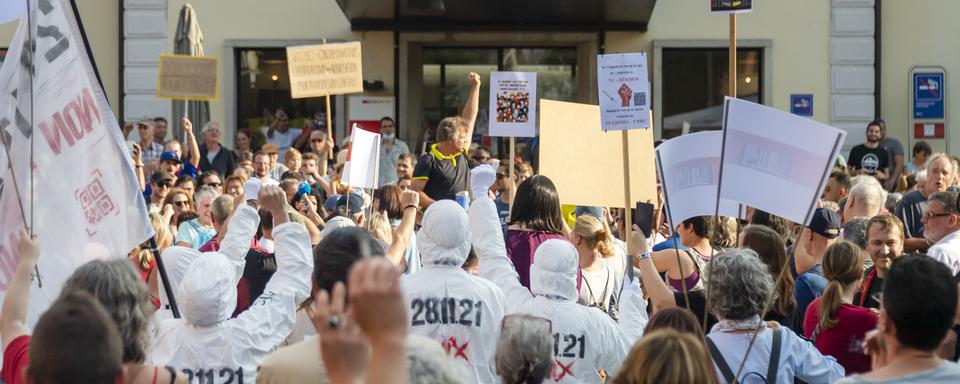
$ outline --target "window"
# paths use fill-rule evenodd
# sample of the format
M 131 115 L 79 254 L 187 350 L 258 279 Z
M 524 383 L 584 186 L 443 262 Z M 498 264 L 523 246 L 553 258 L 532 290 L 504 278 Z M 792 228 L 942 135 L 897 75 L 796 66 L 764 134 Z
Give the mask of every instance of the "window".
M 660 126 L 662 140 L 680 135 L 686 125 L 689 132 L 721 129 L 722 119 L 722 107 L 724 96 L 728 94 L 728 48 L 673 48 L 663 47 L 661 55 L 660 65 L 662 78 L 661 85 L 662 110 Z M 737 97 L 759 103 L 763 103 L 763 48 L 737 48 Z
M 538 97 L 566 101 L 577 101 L 577 47 L 541 48 L 461 48 L 427 47 L 423 49 L 423 85 L 422 90 L 423 120 L 429 129 L 419 139 L 420 143 L 433 141 L 434 128 L 442 118 L 457 115 L 466 101 L 468 85 L 467 75 L 473 71 L 481 75 L 482 85 L 474 141 L 492 147 L 495 154 L 505 157 L 507 139 L 492 140 L 488 137 L 489 73 L 493 71 L 513 71 L 536 72 Z M 518 147 L 529 140 L 518 137 Z
M 245 48 L 235 48 L 237 101 L 236 122 L 239 129 L 249 128 L 254 129 L 269 125 L 275 115 L 277 108 L 283 108 L 290 118 L 290 128 L 302 128 L 310 120 L 317 121 L 323 130 L 326 130 L 325 101 L 323 97 L 313 98 L 291 99 L 286 54 L 285 48 Z M 331 101 L 331 111 L 335 111 L 335 96 Z

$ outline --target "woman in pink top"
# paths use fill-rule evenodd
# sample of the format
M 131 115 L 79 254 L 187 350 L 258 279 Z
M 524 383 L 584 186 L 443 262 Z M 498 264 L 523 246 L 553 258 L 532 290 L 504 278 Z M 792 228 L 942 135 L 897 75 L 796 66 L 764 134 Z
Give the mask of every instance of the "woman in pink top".
M 807 308 L 804 319 L 804 333 L 807 338 L 811 339 L 821 353 L 835 357 L 845 369 L 847 375 L 868 372 L 871 368 L 871 357 L 864 353 L 862 346 L 867 332 L 876 328 L 878 316 L 873 310 L 853 305 L 852 300 L 862 281 L 864 260 L 863 251 L 856 245 L 847 241 L 840 241 L 827 248 L 822 264 L 824 277 L 828 280 L 828 284 L 822 296 L 814 300 Z
M 533 260 L 533 255 L 537 247 L 548 239 L 559 239 L 568 240 L 565 235 L 569 232 L 561 215 L 560 203 L 556 187 L 550 179 L 541 175 L 534 175 L 521 182 L 517 188 L 513 206 L 510 215 L 507 232 L 507 252 L 519 276 L 520 283 L 525 287 L 529 288 L 529 270 Z

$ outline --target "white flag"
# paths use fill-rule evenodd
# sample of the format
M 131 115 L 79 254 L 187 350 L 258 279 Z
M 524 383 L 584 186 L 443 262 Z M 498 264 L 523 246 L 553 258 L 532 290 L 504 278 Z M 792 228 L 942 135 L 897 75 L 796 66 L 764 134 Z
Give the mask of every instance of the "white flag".
M 120 129 L 96 77 L 69 0 L 48 0 L 30 11 L 34 25 L 42 25 L 45 33 L 41 36 L 36 33 L 35 74 L 31 88 L 29 73 L 31 66 L 23 51 L 28 36 L 27 23 L 20 24 L 0 73 L 0 128 L 13 143 L 8 149 L 12 167 L 8 166 L 7 154 L 0 155 L 0 176 L 3 185 L 0 194 L 0 296 L 4 295 L 19 259 L 17 252 L 18 233 L 24 225 L 19 212 L 22 205 L 28 222 L 32 219 L 34 231 L 42 243 L 38 267 L 42 288 L 38 288 L 36 278 L 32 284 L 28 322 L 30 326 L 59 294 L 63 282 L 80 265 L 94 258 L 125 258 L 130 250 L 153 235 L 146 209 Z M 14 175 L 21 195 L 19 203 L 13 187 Z
M 656 149 L 656 157 L 657 167 L 664 193 L 668 219 L 672 227 L 676 227 L 684 220 L 697 216 L 712 216 L 716 213 L 722 216 L 743 217 L 742 206 L 737 201 L 721 200 L 718 212 L 717 207 L 722 140 L 722 131 L 707 131 L 674 137 L 660 144 Z
M 342 178 L 342 183 L 353 187 L 366 188 L 378 188 L 379 163 L 380 145 L 381 135 L 361 129 L 358 125 L 354 124 L 351 135 L 351 141 L 348 150 Z
M 846 135 L 845 131 L 819 123 L 810 119 L 751 102 L 727 97 L 724 106 L 724 153 L 722 159 L 721 198 L 739 202 L 804 225 L 808 223 Z

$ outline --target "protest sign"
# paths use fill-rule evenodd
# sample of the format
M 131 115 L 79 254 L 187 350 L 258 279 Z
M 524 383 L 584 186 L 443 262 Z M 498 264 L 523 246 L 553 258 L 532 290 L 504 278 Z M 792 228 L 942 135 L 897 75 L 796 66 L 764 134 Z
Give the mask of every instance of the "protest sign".
M 537 80 L 535 72 L 490 72 L 489 121 L 489 136 L 496 137 L 534 137 L 536 133 L 536 120 Z
M 366 188 L 378 188 L 380 143 L 381 138 L 380 134 L 367 131 L 354 125 L 351 134 L 351 141 L 348 150 L 344 167 L 342 179 L 342 183 L 353 187 Z
M 301 98 L 327 96 L 332 95 L 363 92 L 361 49 L 360 41 L 345 43 L 290 47 L 286 47 L 291 90 L 291 97 L 295 99 Z
M 722 131 L 706 131 L 675 137 L 660 144 L 656 149 L 657 168 L 663 190 L 667 217 L 672 229 L 684 220 L 698 216 L 712 216 L 716 213 L 722 143 Z M 741 204 L 735 201 L 723 200 L 720 204 L 719 216 L 743 217 Z
M 17 248 L 18 235 L 27 220 L 42 244 L 38 267 L 42 287 L 32 283 L 27 322 L 31 328 L 38 317 L 60 293 L 63 282 L 79 266 L 94 258 L 124 258 L 130 250 L 154 235 L 120 128 L 95 74 L 69 0 L 51 0 L 43 3 L 42 11 L 35 8 L 30 11 L 35 24 L 43 27 L 48 37 L 35 40 L 36 60 L 32 66 L 29 58 L 22 56 L 28 32 L 26 23 L 20 23 L 6 60 L 0 71 L 0 117 L 11 144 L 0 157 L 0 178 L 4 179 L 0 205 L 0 296 L 5 293 L 19 259 Z M 13 186 L 14 175 L 22 200 L 18 201 Z M 31 87 L 30 69 L 35 71 Z M 26 212 L 23 219 L 20 214 L 20 206 Z
M 713 14 L 728 14 L 747 13 L 752 12 L 752 0 L 710 0 L 711 12 Z
M 600 98 L 601 122 L 601 127 L 603 131 L 643 128 L 649 128 L 649 86 L 647 68 L 647 53 L 628 53 L 619 54 L 598 55 L 598 93 Z
M 157 88 L 157 97 L 162 98 L 184 100 L 193 100 L 210 101 L 217 99 L 218 83 L 218 59 L 214 57 L 207 57 L 183 55 L 165 55 L 160 55 Z
M 548 176 L 556 186 L 563 204 L 614 207 L 625 207 L 623 172 L 623 152 L 621 135 L 604 133 L 600 128 L 600 111 L 599 106 L 540 99 L 541 112 L 539 155 L 539 173 Z M 653 149 L 653 130 L 630 130 L 629 135 L 630 190 L 630 201 L 655 202 L 657 197 Z M 634 207 L 632 202 L 628 208 Z
M 825 184 L 846 135 L 845 131 L 819 123 L 810 119 L 751 102 L 727 97 L 724 104 L 723 145 L 720 198 L 740 202 L 785 218 L 799 224 L 807 224 Z

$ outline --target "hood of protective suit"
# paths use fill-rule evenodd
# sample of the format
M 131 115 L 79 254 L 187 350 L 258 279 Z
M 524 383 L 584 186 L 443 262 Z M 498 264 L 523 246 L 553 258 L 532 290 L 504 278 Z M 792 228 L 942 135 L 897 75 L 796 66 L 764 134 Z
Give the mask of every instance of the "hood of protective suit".
M 422 265 L 438 265 L 461 266 L 467 259 L 470 249 L 470 234 L 468 226 L 468 216 L 465 209 L 452 200 L 441 200 L 432 204 L 426 211 L 423 217 L 421 230 L 417 234 L 418 249 L 421 255 Z
M 177 298 L 180 298 L 176 291 L 189 267 L 201 254 L 199 251 L 188 247 L 178 246 L 171 246 L 164 250 L 161 255 L 166 271 L 169 282 Z M 160 299 L 163 304 L 170 304 L 162 284 L 159 288 Z M 178 299 L 178 304 L 181 305 Z
M 536 250 L 534 254 L 534 262 L 530 268 L 530 287 L 533 294 L 540 296 L 549 296 L 561 298 L 567 300 L 576 300 L 578 293 L 576 280 L 578 275 L 579 262 L 576 248 L 568 241 L 557 239 L 551 239 L 542 243 Z
M 348 218 L 341 216 L 337 216 L 326 222 L 323 230 L 321 230 L 320 235 L 321 240 L 329 233 L 337 229 L 349 227 L 356 227 L 356 223 L 352 220 Z
M 210 326 L 229 319 L 236 306 L 237 296 L 236 266 L 230 262 L 225 255 L 217 252 L 207 252 L 190 264 L 180 283 L 177 295 L 178 303 L 184 319 L 192 325 L 205 326 Z

